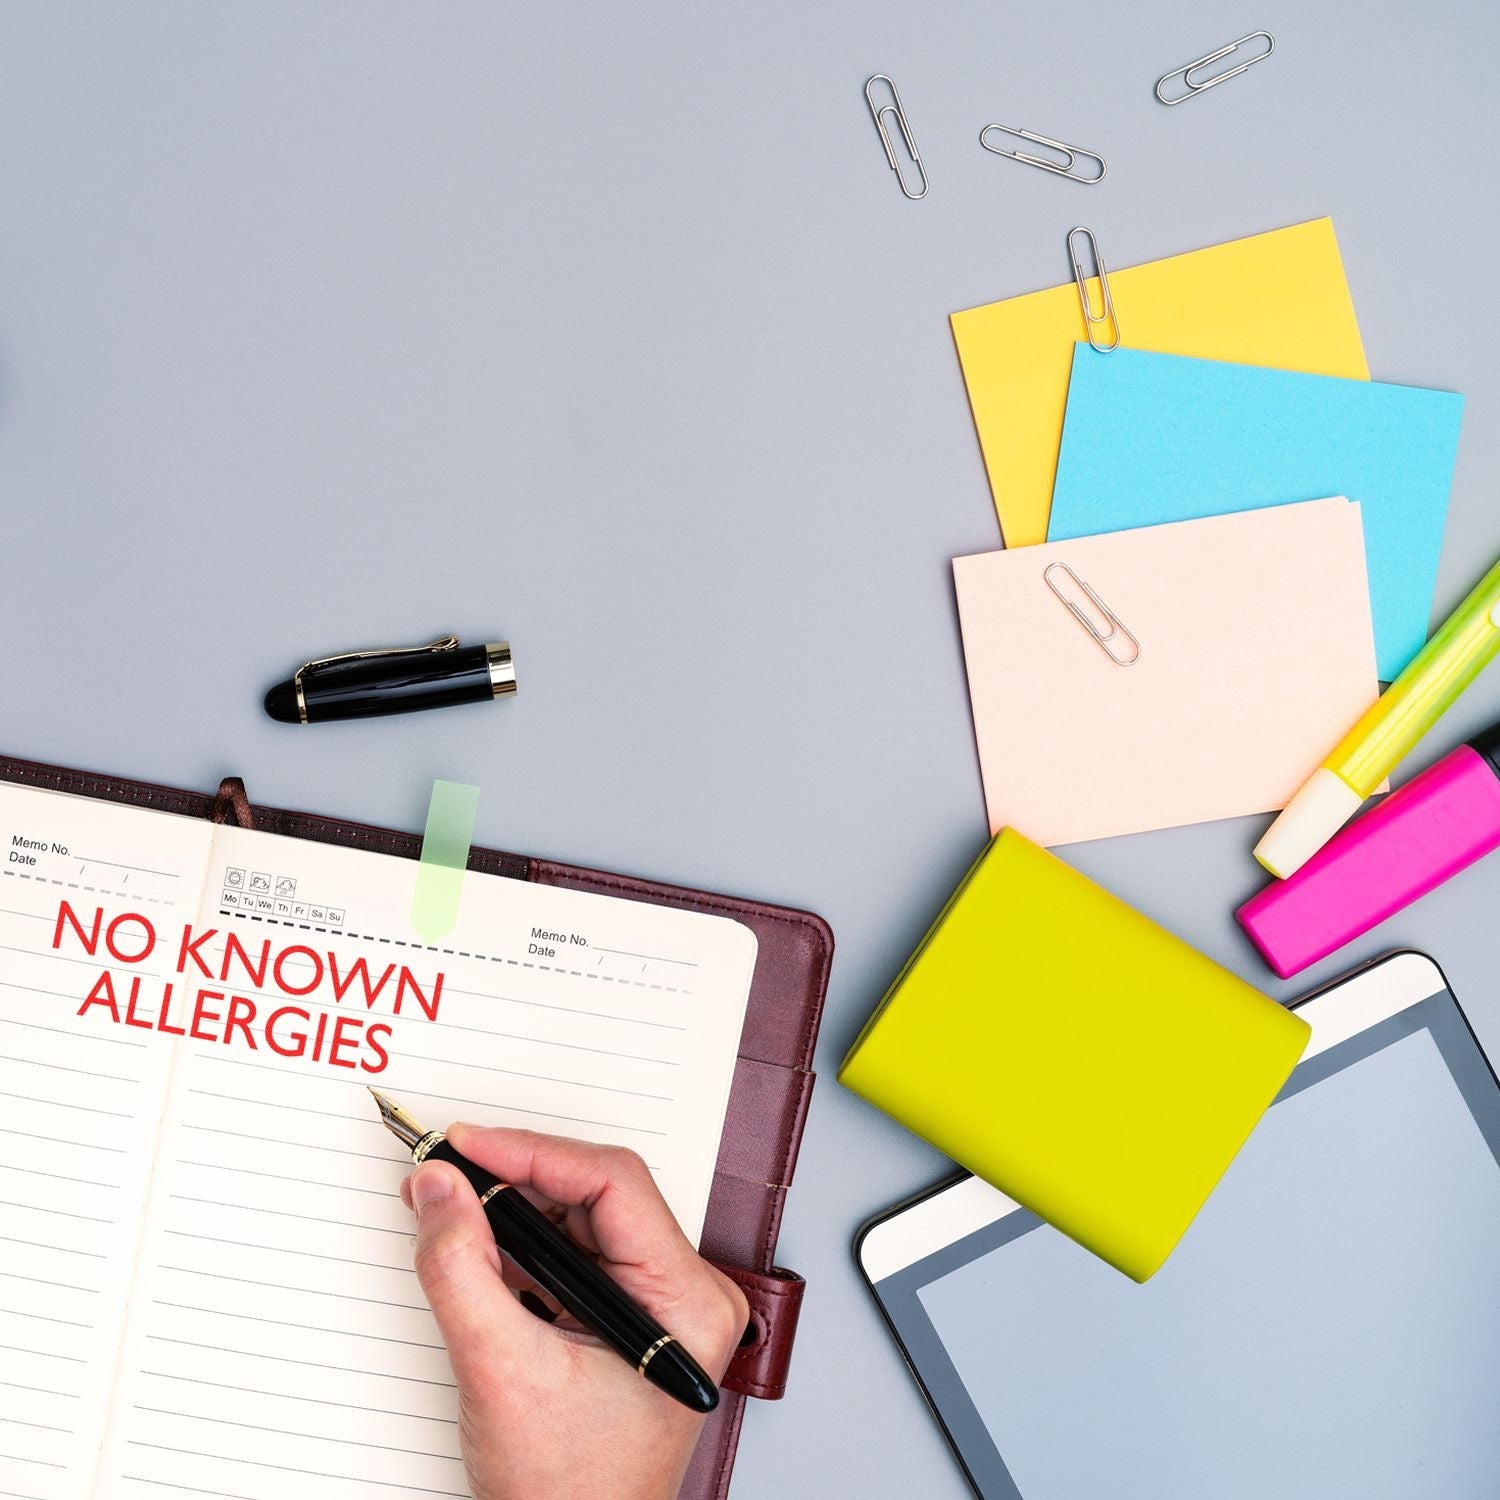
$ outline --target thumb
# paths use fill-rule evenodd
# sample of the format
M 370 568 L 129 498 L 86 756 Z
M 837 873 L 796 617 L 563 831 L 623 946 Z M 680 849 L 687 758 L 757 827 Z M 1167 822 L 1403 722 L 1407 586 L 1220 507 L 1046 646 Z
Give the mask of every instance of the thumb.
M 453 1373 L 462 1391 L 496 1384 L 510 1370 L 529 1367 L 538 1358 L 537 1339 L 546 1326 L 520 1306 L 501 1278 L 499 1254 L 491 1229 L 472 1187 L 455 1168 L 443 1162 L 422 1163 L 411 1179 L 410 1195 L 417 1217 L 415 1270 L 446 1345 Z

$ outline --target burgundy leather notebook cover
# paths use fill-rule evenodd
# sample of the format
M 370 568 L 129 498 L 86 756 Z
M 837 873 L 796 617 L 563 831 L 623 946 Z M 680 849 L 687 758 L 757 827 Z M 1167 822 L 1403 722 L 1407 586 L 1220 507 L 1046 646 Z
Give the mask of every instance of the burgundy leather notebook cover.
M 470 870 L 725 915 L 749 926 L 759 947 L 701 1250 L 740 1285 L 751 1306 L 751 1325 L 725 1379 L 723 1400 L 707 1421 L 682 1491 L 682 1500 L 721 1500 L 727 1493 L 747 1396 L 775 1400 L 783 1394 L 804 1284 L 800 1277 L 773 1264 L 779 1225 L 799 1146 L 814 1078 L 811 1065 L 834 945 L 828 925 L 811 913 L 478 847 L 470 851 Z M 205 794 L 0 756 L 0 780 L 104 799 L 409 858 L 420 856 L 420 835 L 251 804 L 239 779 L 227 777 L 216 794 Z

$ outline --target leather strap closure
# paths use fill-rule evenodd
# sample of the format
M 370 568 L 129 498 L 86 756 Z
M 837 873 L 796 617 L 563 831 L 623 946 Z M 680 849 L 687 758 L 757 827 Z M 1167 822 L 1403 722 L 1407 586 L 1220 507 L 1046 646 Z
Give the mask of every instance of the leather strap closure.
M 750 1305 L 750 1319 L 742 1346 L 737 1350 L 721 1383 L 726 1390 L 763 1399 L 778 1400 L 785 1395 L 788 1370 L 806 1283 L 800 1275 L 776 1266 L 765 1272 L 749 1271 L 735 1266 L 716 1263 L 719 1270 L 739 1286 Z
M 225 777 L 221 781 L 210 811 L 211 821 L 216 824 L 231 822 L 242 829 L 255 829 L 254 817 L 243 780 L 238 777 Z

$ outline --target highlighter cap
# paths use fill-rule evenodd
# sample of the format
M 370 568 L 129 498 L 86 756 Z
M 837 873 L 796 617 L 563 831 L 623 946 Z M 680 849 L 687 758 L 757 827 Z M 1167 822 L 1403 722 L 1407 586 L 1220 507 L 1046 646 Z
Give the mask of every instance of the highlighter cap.
M 1467 740 L 1470 747 L 1476 751 L 1486 761 L 1497 777 L 1500 777 L 1500 722 Z
M 1296 872 L 1359 810 L 1364 800 L 1338 775 L 1325 766 L 1318 768 L 1282 811 L 1255 847 L 1254 854 L 1261 864 L 1275 876 L 1285 878 Z

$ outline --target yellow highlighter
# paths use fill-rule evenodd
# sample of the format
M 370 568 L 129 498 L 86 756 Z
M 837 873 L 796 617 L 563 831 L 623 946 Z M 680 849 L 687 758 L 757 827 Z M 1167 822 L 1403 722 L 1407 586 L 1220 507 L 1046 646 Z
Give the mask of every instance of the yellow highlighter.
M 1360 718 L 1287 805 L 1254 849 L 1255 857 L 1273 874 L 1284 879 L 1299 869 L 1357 812 L 1361 805 L 1500 650 L 1500 565 L 1498 561 L 1377 701 Z

